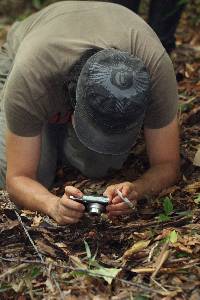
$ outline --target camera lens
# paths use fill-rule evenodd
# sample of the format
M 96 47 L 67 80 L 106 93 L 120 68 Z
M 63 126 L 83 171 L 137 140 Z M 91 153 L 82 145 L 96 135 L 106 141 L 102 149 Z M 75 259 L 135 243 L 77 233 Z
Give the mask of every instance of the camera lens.
M 105 211 L 105 206 L 101 204 L 97 203 L 92 203 L 88 205 L 88 213 L 93 216 L 97 216 L 101 214 L 101 213 Z

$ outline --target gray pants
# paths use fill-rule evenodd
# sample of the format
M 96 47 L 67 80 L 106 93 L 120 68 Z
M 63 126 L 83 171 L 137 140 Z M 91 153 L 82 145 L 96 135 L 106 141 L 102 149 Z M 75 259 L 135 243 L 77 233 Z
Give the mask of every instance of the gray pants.
M 5 182 L 6 166 L 6 162 L 5 155 L 6 157 L 5 148 L 5 117 L 1 110 L 0 112 L 0 189 L 3 189 L 5 186 Z
M 12 62 L 7 53 L 7 44 L 6 44 L 0 48 L 0 189 L 4 188 L 5 186 L 6 163 L 6 159 L 5 158 L 6 154 L 5 145 L 5 135 L 6 129 L 5 114 L 3 108 L 2 102 L 3 96 L 3 89 L 12 65 Z
M 79 170 L 81 173 L 90 178 L 100 178 L 106 175 L 107 171 L 111 169 L 119 170 L 122 166 L 127 157 L 127 154 L 119 155 L 103 155 L 90 150 L 80 143 L 71 124 L 47 124 L 43 127 L 42 134 L 41 154 L 38 171 L 38 181 L 48 188 L 50 188 L 54 180 L 56 169 L 58 165 L 58 160 L 63 165 L 69 164 Z M 5 113 L 3 107 L 3 91 L 7 78 L 12 67 L 12 61 L 9 57 L 6 43 L 0 50 L 0 102 L 1 106 L 0 113 L 0 189 L 5 189 L 6 167 L 6 147 L 5 143 L 6 123 Z

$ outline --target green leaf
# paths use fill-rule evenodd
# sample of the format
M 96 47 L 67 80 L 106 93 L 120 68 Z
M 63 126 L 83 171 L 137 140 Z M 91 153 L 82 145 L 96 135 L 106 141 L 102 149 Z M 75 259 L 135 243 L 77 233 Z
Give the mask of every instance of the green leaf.
M 170 217 L 167 215 L 163 214 L 159 214 L 158 219 L 160 222 L 165 222 L 170 220 Z
M 80 277 L 85 275 L 90 276 L 97 278 L 102 278 L 111 285 L 112 281 L 122 269 L 110 268 L 106 268 L 98 264 L 98 268 L 93 269 L 89 269 L 75 270 L 71 272 L 71 275 L 75 277 Z
M 94 256 L 92 257 L 91 251 L 87 242 L 84 240 L 85 247 L 88 260 L 87 265 L 83 264 L 78 257 L 72 256 L 70 256 L 70 257 L 72 261 L 79 269 L 80 270 L 75 270 L 72 272 L 71 273 L 72 276 L 81 276 L 86 275 L 95 277 L 99 277 L 104 278 L 104 280 L 111 284 L 112 281 L 117 275 L 121 270 L 122 269 L 110 268 L 106 268 L 100 265 L 95 259 L 97 252 L 97 250 Z
M 183 252 L 177 252 L 179 253 L 175 253 L 175 257 L 178 258 L 187 257 L 191 256 L 187 253 Z
M 86 270 L 74 270 L 76 271 L 71 271 L 70 274 L 71 276 L 76 277 L 81 277 L 86 275 L 86 273 L 87 275 Z
M 200 204 L 200 194 L 198 194 L 198 195 L 194 200 L 194 201 L 196 204 Z
M 192 107 L 192 104 L 190 103 L 180 103 L 179 106 L 179 110 L 181 113 L 189 111 Z
M 37 277 L 38 276 L 42 273 L 41 269 L 38 267 L 34 267 L 31 269 L 31 273 L 30 274 L 32 279 Z
M 132 247 L 125 251 L 125 252 L 122 257 L 125 259 L 129 259 L 132 255 L 138 252 L 139 252 L 144 249 L 150 244 L 150 240 L 141 240 L 137 242 L 132 245 Z
M 88 260 L 89 260 L 93 257 L 92 256 L 88 243 L 84 240 L 85 247 Z
M 134 299 L 135 300 L 148 300 L 149 298 L 148 296 L 148 298 L 145 296 L 141 295 L 137 295 Z
M 41 9 L 42 5 L 42 4 L 41 0 L 32 0 L 32 5 L 33 3 L 34 8 L 39 9 Z
M 95 261 L 98 251 L 98 248 L 97 248 L 94 255 L 91 257 L 91 261 Z
M 109 283 L 107 284 L 111 284 L 112 282 L 112 281 L 122 269 L 112 268 L 107 268 L 100 266 L 98 267 L 100 268 L 90 270 L 89 273 L 89 275 L 96 277 L 101 277 L 107 282 Z
M 164 240 L 166 242 L 176 243 L 178 239 L 178 233 L 174 230 L 170 232 Z
M 178 234 L 174 229 L 169 235 L 169 241 L 172 243 L 176 243 L 178 238 Z
M 170 215 L 173 211 L 173 205 L 171 199 L 169 197 L 165 197 L 163 201 L 163 207 L 164 211 L 167 216 Z

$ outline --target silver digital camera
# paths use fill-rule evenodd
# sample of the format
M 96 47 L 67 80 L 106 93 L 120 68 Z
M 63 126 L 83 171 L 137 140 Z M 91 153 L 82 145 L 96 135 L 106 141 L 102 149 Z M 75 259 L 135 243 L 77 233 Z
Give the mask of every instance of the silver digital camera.
M 81 203 L 85 205 L 86 210 L 90 215 L 94 216 L 98 216 L 102 213 L 106 211 L 106 206 L 108 205 L 109 201 L 108 197 L 88 195 L 85 195 L 81 197 L 69 196 L 70 199 Z

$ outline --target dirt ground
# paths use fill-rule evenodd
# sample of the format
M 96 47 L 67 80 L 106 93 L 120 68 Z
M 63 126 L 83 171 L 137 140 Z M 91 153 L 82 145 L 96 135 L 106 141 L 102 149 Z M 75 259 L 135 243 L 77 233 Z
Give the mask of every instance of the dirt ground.
M 91 299 L 98 300 L 105 299 L 120 300 L 133 299 L 140 300 L 151 299 L 200 300 L 200 167 L 193 164 L 194 158 L 200 144 L 199 128 L 200 124 L 200 47 L 199 28 L 188 27 L 188 15 L 184 14 L 177 33 L 177 48 L 172 56 L 177 76 L 180 98 L 179 119 L 181 134 L 181 155 L 182 177 L 178 184 L 164 191 L 157 197 L 141 201 L 131 216 L 109 220 L 106 215 L 93 218 L 86 215 L 79 224 L 67 226 L 59 226 L 47 217 L 28 211 L 20 211 L 10 202 L 6 191 L 0 191 L 0 299 Z M 65 169 L 58 172 L 57 179 L 53 192 L 60 195 L 65 185 L 74 185 L 87 194 L 102 193 L 107 185 L 127 180 L 134 180 L 148 168 L 148 164 L 142 135 L 121 171 L 117 173 L 111 173 L 105 178 L 101 180 L 89 180 L 74 170 Z M 1 26 L 0 33 L 1 42 L 4 39 L 9 26 Z

